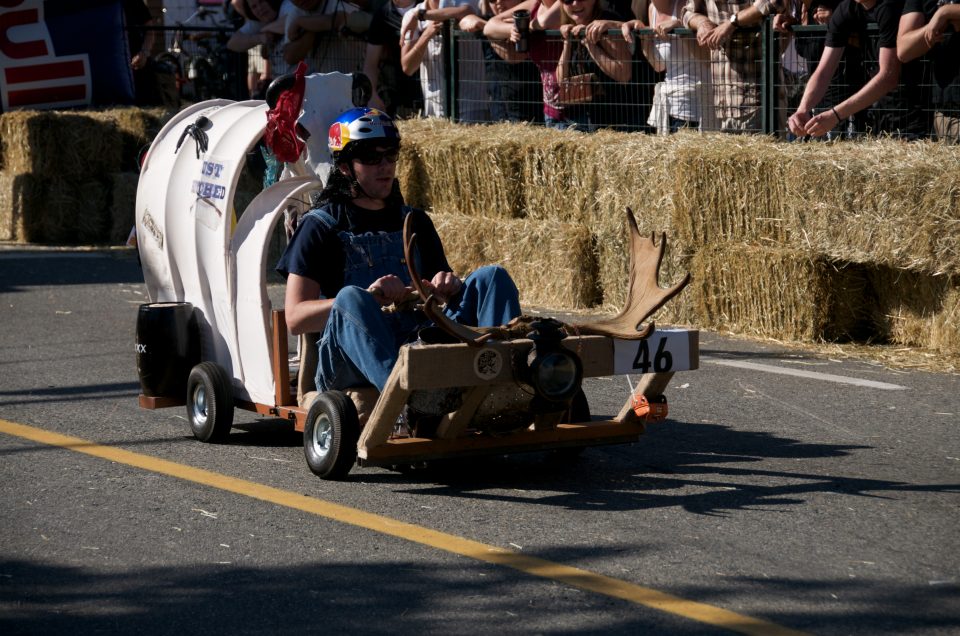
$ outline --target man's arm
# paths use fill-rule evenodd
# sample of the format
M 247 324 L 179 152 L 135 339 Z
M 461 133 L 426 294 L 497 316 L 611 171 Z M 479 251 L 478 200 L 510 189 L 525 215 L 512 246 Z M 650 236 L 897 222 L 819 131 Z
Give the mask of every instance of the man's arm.
M 384 47 L 381 45 L 367 43 L 366 48 L 363 69 L 363 74 L 367 76 L 371 83 L 372 89 L 372 94 L 370 102 L 371 107 L 380 109 L 384 108 L 384 104 L 379 96 L 378 89 L 379 69 Z
M 226 45 L 229 50 L 236 52 L 244 52 L 256 46 L 270 44 L 274 38 L 273 34 L 261 31 L 261 32 L 249 34 L 238 31 L 231 36 Z
M 516 10 L 523 9 L 530 11 L 536 4 L 537 0 L 525 0 L 515 7 L 495 16 L 488 20 L 484 28 L 483 34 L 490 40 L 509 40 L 513 29 L 513 14 Z
M 333 299 L 320 299 L 321 291 L 320 284 L 310 278 L 291 273 L 287 277 L 285 296 L 285 319 L 288 327 L 294 335 L 323 331 L 329 316 L 333 303 Z
M 885 47 L 879 47 L 879 70 L 877 74 L 853 95 L 829 111 L 821 113 L 809 121 L 806 126 L 807 134 L 817 137 L 824 135 L 831 130 L 841 121 L 868 107 L 898 86 L 900 75 L 901 65 L 895 48 Z
M 833 47 L 825 46 L 816 69 L 807 82 L 803 95 L 795 113 L 792 114 L 788 120 L 788 126 L 791 132 L 798 136 L 807 136 L 806 127 L 811 118 L 810 112 L 822 99 L 841 60 L 844 51 L 844 47 Z
M 411 76 L 415 74 L 419 68 L 427 51 L 430 40 L 439 32 L 442 27 L 441 23 L 432 21 L 428 21 L 424 29 L 415 40 L 406 41 L 401 48 L 401 67 L 406 75 Z
M 912 12 L 901 16 L 899 24 L 897 39 L 897 56 L 901 62 L 905 63 L 917 58 L 929 51 L 931 47 L 926 43 L 925 34 L 926 18 L 922 12 Z

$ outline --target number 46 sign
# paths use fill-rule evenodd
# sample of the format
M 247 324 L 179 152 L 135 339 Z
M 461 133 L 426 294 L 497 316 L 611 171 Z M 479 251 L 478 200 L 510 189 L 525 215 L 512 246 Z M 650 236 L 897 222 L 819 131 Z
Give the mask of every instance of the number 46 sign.
M 665 373 L 697 369 L 699 365 L 699 332 L 680 329 L 657 329 L 648 337 L 641 340 L 614 340 L 614 374 L 632 374 Z

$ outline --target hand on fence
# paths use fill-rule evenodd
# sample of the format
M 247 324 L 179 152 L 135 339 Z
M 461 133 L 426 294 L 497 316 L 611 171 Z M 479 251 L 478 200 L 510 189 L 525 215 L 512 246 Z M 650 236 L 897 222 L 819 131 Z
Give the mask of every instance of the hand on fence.
M 482 32 L 484 27 L 486 24 L 486 20 L 474 14 L 469 14 L 461 19 L 458 25 L 461 31 L 468 32 L 476 32 L 474 33 Z
M 673 18 L 659 24 L 653 29 L 656 36 L 662 39 L 667 37 L 666 36 L 671 32 L 682 25 L 681 20 Z
M 725 21 L 722 25 L 712 28 L 709 34 L 705 39 L 705 45 L 711 49 L 721 49 L 730 39 L 737 27 L 728 21 Z

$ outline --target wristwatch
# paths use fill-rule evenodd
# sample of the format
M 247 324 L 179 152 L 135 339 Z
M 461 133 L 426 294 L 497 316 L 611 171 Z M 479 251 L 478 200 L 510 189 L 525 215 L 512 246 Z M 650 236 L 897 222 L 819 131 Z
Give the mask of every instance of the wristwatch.
M 738 14 L 735 10 L 730 17 L 729 21 L 735 28 L 739 28 Z

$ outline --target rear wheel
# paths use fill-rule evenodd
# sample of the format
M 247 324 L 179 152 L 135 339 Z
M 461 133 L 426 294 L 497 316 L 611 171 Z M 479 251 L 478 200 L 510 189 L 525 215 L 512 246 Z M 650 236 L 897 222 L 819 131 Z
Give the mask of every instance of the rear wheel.
M 197 439 L 204 442 L 222 442 L 227 438 L 232 426 L 234 404 L 232 382 L 225 370 L 215 362 L 203 362 L 192 368 L 188 378 L 186 411 L 191 430 Z
M 303 433 L 305 457 L 309 468 L 315 474 L 324 479 L 342 479 L 348 474 L 356 460 L 360 429 L 357 412 L 352 400 L 341 391 L 328 391 L 318 395 L 308 411 Z

